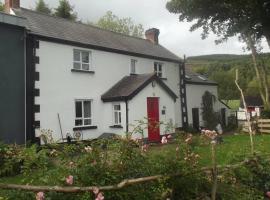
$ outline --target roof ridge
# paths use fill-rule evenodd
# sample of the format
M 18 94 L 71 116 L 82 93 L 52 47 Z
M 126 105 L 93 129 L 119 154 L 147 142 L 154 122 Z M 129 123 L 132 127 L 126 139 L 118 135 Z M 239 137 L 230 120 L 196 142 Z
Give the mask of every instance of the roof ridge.
M 86 24 L 82 22 L 77 21 L 73 21 L 63 18 L 57 16 L 51 15 L 44 13 L 40 12 L 25 8 L 21 7 L 18 9 L 20 9 L 32 12 L 37 14 L 42 15 L 49 17 L 55 18 L 56 19 L 65 21 L 71 23 L 79 24 L 85 26 L 94 28 L 107 32 L 111 32 L 111 33 L 126 37 L 128 37 L 136 39 L 142 40 L 146 42 L 148 42 L 152 44 L 152 43 L 148 40 L 146 39 L 134 36 L 128 35 L 121 33 L 110 30 L 105 29 L 91 24 Z M 159 45 L 160 46 L 162 45 L 157 44 L 158 46 Z M 156 45 L 155 43 L 152 45 Z M 164 48 L 163 45 L 162 47 Z M 18 10 L 17 8 L 16 10 Z

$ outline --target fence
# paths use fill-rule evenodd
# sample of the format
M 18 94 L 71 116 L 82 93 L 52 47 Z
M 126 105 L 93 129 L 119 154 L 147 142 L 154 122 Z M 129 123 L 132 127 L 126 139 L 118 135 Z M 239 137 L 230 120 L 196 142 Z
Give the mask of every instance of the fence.
M 270 133 L 270 119 L 259 119 L 256 121 L 251 121 L 252 131 L 256 132 L 265 133 Z M 246 121 L 243 126 L 243 129 L 241 129 L 245 132 L 249 132 L 248 128 L 248 124 Z

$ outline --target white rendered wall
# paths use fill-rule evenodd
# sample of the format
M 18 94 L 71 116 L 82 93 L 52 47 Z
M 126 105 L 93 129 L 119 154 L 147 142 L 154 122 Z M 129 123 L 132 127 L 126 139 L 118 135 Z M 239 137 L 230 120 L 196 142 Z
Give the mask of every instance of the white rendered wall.
M 159 121 L 165 123 L 160 125 L 160 134 L 163 135 L 168 133 L 172 133 L 174 131 L 174 127 L 171 127 L 171 131 L 167 132 L 166 133 L 166 128 L 165 124 L 169 125 L 170 121 L 174 124 L 175 124 L 175 113 L 174 115 L 175 109 L 175 103 L 173 99 L 165 92 L 163 88 L 162 88 L 157 84 L 156 83 L 154 88 L 150 83 L 146 88 L 145 88 L 137 95 L 131 100 L 129 102 L 130 123 L 129 127 L 129 131 L 133 133 L 134 127 L 135 127 L 139 124 L 137 120 L 142 120 L 146 122 L 148 121 L 144 118 L 147 118 L 147 97 L 159 97 Z M 144 137 L 148 137 L 148 133 L 147 126 L 141 126 L 144 127 Z M 166 107 L 166 111 L 164 115 L 162 115 L 162 110 L 164 106 Z M 139 137 L 142 135 L 136 134 L 135 133 L 134 137 Z
M 218 100 L 217 86 L 209 85 L 202 85 L 190 84 L 186 84 L 187 105 L 188 115 L 188 119 L 189 125 L 192 125 L 193 123 L 192 112 L 192 108 L 199 108 L 199 118 L 200 126 L 204 126 L 201 113 L 202 112 L 201 107 L 202 101 L 202 97 L 206 91 L 208 91 L 217 97 L 216 102 L 214 105 L 214 109 L 217 113 L 218 112 L 223 108 L 227 109 L 226 110 L 226 121 L 229 114 L 229 109 L 223 104 Z
M 93 125 L 96 125 L 99 129 L 82 131 L 84 139 L 97 137 L 102 133 L 122 133 L 126 131 L 125 116 L 125 103 L 121 102 L 122 112 L 122 123 L 123 129 L 113 129 L 108 126 L 113 125 L 112 103 L 103 103 L 100 96 L 112 87 L 112 86 L 125 76 L 130 75 L 130 59 L 134 57 L 137 61 L 137 74 L 154 72 L 154 62 L 159 60 L 147 59 L 107 52 L 88 49 L 92 54 L 92 63 L 95 73 L 93 74 L 75 72 L 71 72 L 73 65 L 73 49 L 85 49 L 81 48 L 44 41 L 40 41 L 40 47 L 36 53 L 40 60 L 40 64 L 36 64 L 36 71 L 40 73 L 40 80 L 36 82 L 35 87 L 40 89 L 40 97 L 35 97 L 35 104 L 40 104 L 40 113 L 35 114 L 36 120 L 40 120 L 41 129 L 51 129 L 54 133 L 54 139 L 61 139 L 60 129 L 57 114 L 60 114 L 62 128 L 64 136 L 68 133 L 73 134 L 75 115 L 75 99 L 93 99 Z M 179 69 L 178 64 L 174 63 L 161 61 L 165 66 L 167 80 L 163 81 L 179 96 L 179 91 L 178 87 L 179 79 Z M 173 119 L 177 126 L 182 126 L 180 109 L 179 97 L 174 105 L 174 109 L 170 113 L 174 115 Z M 139 107 L 137 111 L 144 109 Z

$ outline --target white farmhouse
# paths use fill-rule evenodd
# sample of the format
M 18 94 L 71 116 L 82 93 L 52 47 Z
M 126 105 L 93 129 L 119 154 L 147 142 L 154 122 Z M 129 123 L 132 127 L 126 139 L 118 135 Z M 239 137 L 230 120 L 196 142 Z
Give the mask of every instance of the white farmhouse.
M 193 128 L 198 129 L 205 126 L 202 117 L 202 98 L 205 92 L 207 91 L 209 92 L 216 97 L 216 100 L 213 107 L 214 111 L 218 114 L 220 123 L 224 128 L 227 125 L 228 121 L 227 122 L 228 117 L 230 114 L 230 108 L 226 105 L 220 100 L 218 98 L 218 85 L 217 83 L 206 78 L 205 76 L 192 72 L 189 67 L 186 67 L 185 72 L 185 84 L 187 100 L 187 105 L 188 111 L 187 109 L 188 117 L 188 124 L 193 127 Z
M 186 89 L 184 61 L 158 43 L 159 30 L 154 28 L 147 30 L 144 39 L 128 36 L 101 29 L 96 27 L 43 14 L 20 7 L 20 0 L 6 0 L 5 5 L 6 14 L 0 13 L 1 44 L 7 44 L 0 46 L 0 59 L 2 63 L 0 77 L 0 92 L 6 94 L 4 104 L 0 103 L 1 117 L 5 121 L 0 128 L 2 135 L 1 141 L 23 143 L 37 140 L 41 129 L 51 129 L 55 140 L 66 141 L 67 136 L 73 137 L 77 136 L 81 139 L 88 139 L 97 138 L 105 134 L 121 134 L 132 131 L 138 120 L 148 119 L 149 125 L 144 131 L 144 136 L 150 141 L 159 141 L 162 135 L 174 132 L 174 128 L 183 128 L 189 123 L 188 119 L 192 119 L 192 109 L 200 107 L 199 97 L 195 96 L 205 89 L 206 84 L 198 85 L 187 84 Z M 157 127 L 156 122 L 162 122 L 174 125 L 172 129 L 168 129 L 164 126 Z M 20 87 L 14 88 L 14 83 L 20 79 Z M 14 33 L 14 44 L 3 38 L 12 38 Z M 15 71 L 19 71 L 13 76 L 9 75 Z M 9 60 L 12 54 L 14 60 Z M 14 121 L 11 127 L 8 123 Z M 187 101 L 186 90 L 189 94 Z M 216 94 L 216 84 L 214 89 Z M 16 115 L 16 121 L 13 120 Z

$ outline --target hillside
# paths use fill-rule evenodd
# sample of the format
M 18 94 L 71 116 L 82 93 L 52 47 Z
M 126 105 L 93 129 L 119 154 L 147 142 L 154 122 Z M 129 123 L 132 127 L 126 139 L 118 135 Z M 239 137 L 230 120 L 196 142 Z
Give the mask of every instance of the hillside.
M 251 59 L 251 55 L 246 55 L 224 54 L 215 54 L 211 55 L 207 55 L 188 57 L 186 66 L 192 69 L 192 71 L 202 74 L 206 76 L 211 80 L 216 81 L 219 85 L 219 98 L 227 100 L 234 99 L 239 99 L 239 92 L 236 87 L 234 82 L 235 78 L 235 70 L 238 69 L 240 77 L 240 84 L 244 90 L 246 95 L 258 95 L 258 89 L 257 82 L 255 78 L 255 73 Z M 259 65 L 265 65 L 270 71 L 270 53 L 265 53 L 258 56 L 258 61 Z

